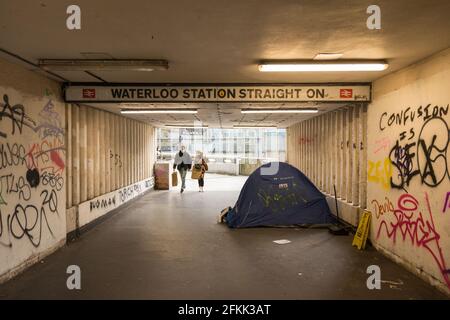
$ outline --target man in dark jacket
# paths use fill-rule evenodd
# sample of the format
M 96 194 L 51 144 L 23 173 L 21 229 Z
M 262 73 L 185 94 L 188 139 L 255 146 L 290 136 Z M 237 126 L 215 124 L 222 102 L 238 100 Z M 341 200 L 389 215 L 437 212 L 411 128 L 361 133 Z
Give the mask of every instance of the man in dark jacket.
M 192 159 L 190 155 L 186 150 L 184 146 L 181 146 L 180 150 L 179 152 L 175 154 L 174 161 L 173 170 L 177 169 L 179 172 L 181 177 L 182 183 L 180 193 L 183 193 L 184 190 L 186 186 L 185 187 L 185 182 L 187 171 L 191 169 L 192 165 Z

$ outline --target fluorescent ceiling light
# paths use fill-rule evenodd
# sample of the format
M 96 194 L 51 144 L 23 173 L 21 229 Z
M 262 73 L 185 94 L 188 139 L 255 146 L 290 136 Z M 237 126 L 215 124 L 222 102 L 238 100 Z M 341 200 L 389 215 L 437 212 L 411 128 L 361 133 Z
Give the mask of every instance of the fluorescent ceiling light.
M 209 127 L 207 126 L 201 126 L 185 125 L 165 125 L 165 127 L 173 128 L 186 129 L 204 129 Z
M 317 113 L 319 109 L 315 108 L 301 108 L 297 109 L 242 109 L 241 112 L 243 114 L 262 113 Z
M 166 60 L 136 59 L 62 59 L 41 59 L 38 63 L 39 67 L 45 70 L 58 71 L 112 71 L 119 71 L 123 70 L 128 71 L 144 71 L 167 70 L 169 66 Z
M 234 125 L 233 128 L 240 129 L 277 129 L 277 127 L 275 126 L 257 126 L 241 125 Z
M 264 62 L 259 65 L 259 71 L 264 72 L 342 72 L 365 71 L 382 71 L 388 68 L 388 64 L 384 61 L 350 61 L 341 60 L 337 61 L 311 61 L 289 62 Z
M 198 110 L 194 109 L 121 109 L 121 113 L 124 114 L 196 114 Z

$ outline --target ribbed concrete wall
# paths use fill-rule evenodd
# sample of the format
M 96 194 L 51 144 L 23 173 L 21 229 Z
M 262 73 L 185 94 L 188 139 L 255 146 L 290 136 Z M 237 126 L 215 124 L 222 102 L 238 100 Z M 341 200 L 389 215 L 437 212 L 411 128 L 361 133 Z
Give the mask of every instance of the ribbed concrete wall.
M 122 188 L 129 186 L 153 176 L 153 165 L 155 161 L 155 153 L 156 149 L 154 128 L 144 123 L 126 118 L 109 112 L 82 105 L 68 104 L 66 108 L 66 129 L 68 133 L 66 137 L 67 155 L 68 160 L 66 168 L 66 206 L 68 210 L 67 228 L 69 232 L 77 228 L 80 218 L 77 206 L 88 201 Z
M 367 207 L 367 175 L 366 164 L 367 154 L 366 150 L 367 132 L 367 104 L 355 104 L 306 120 L 288 128 L 287 132 L 288 162 L 302 171 L 321 191 L 330 196 L 334 196 L 333 186 L 335 186 L 341 209 L 340 212 L 345 220 L 355 225 L 357 224 L 359 210 Z M 330 207 L 334 210 L 334 204 Z

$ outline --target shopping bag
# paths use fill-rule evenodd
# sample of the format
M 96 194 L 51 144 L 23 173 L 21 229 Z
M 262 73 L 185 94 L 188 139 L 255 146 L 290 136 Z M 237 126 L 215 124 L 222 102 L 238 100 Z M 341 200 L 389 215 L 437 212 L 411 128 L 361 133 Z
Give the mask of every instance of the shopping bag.
M 175 187 L 178 185 L 178 177 L 177 172 L 173 172 L 172 175 L 172 186 Z
M 202 174 L 201 165 L 197 164 L 195 165 L 194 165 L 192 169 L 192 173 L 191 178 L 194 179 L 198 179 L 200 178 Z

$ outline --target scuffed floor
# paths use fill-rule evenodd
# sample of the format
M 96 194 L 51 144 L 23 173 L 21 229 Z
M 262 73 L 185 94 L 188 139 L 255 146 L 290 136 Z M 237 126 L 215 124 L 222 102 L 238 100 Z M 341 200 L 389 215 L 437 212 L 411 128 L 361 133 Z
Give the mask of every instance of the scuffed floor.
M 177 190 L 151 192 L 129 203 L 116 214 L 86 233 L 80 238 L 0 287 L 0 299 L 196 299 L 447 299 L 440 292 L 371 248 L 365 251 L 359 251 L 351 247 L 352 238 L 331 236 L 326 230 L 290 228 L 261 228 L 233 230 L 215 222 L 217 215 L 225 206 L 233 205 L 246 178 L 207 174 L 205 193 L 199 193 L 194 181 L 188 181 L 188 188 L 181 196 Z M 381 266 L 382 290 L 368 290 L 366 286 L 366 268 L 374 264 Z M 66 288 L 66 268 L 73 264 L 80 266 L 82 290 L 71 291 Z M 281 239 L 287 239 L 292 242 L 281 246 L 272 242 Z

